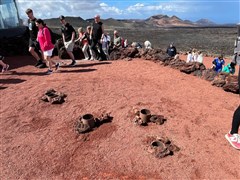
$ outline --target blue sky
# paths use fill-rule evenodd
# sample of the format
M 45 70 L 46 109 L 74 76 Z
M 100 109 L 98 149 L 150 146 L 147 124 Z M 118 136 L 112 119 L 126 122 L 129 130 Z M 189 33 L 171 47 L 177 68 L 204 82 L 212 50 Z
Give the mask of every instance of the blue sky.
M 187 20 L 196 21 L 203 18 L 220 24 L 225 23 L 240 23 L 240 0 L 170 0 L 101 0 L 43 0 L 39 1 L 29 0 L 17 0 L 17 4 L 20 11 L 21 18 L 26 18 L 25 9 L 32 8 L 36 17 L 45 19 L 48 18 L 58 17 L 59 15 L 72 16 L 79 16 L 85 19 L 94 17 L 95 14 L 99 14 L 103 19 L 109 18 L 122 19 L 144 19 L 148 18 L 153 15 L 163 14 L 170 16 L 175 15 L 183 20 Z

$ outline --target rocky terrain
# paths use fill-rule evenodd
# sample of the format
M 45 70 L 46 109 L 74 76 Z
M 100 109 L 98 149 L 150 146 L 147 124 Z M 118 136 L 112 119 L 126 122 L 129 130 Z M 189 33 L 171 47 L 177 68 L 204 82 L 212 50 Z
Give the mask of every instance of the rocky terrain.
M 167 66 L 159 62 L 137 58 L 101 62 L 95 61 L 84 61 L 78 60 L 76 67 L 68 67 L 69 59 L 65 60 L 59 70 L 51 75 L 45 75 L 46 69 L 38 69 L 33 66 L 35 62 L 31 56 L 17 56 L 5 58 L 11 68 L 9 72 L 0 75 L 1 106 L 0 111 L 0 179 L 116 179 L 240 179 L 239 164 L 240 152 L 232 148 L 224 136 L 230 129 L 232 116 L 235 109 L 239 104 L 239 95 L 224 90 L 197 76 L 190 75 L 171 67 L 171 60 Z M 103 114 L 109 113 L 112 118 L 111 122 L 105 123 L 91 131 L 80 135 L 76 130 L 76 123 L 79 117 L 89 113 L 98 118 Z M 156 123 L 150 122 L 145 126 L 135 125 L 135 110 L 147 109 L 154 115 L 164 116 L 164 123 Z M 41 99 L 44 93 L 51 88 L 67 95 L 62 104 L 57 104 L 46 102 Z M 208 69 L 211 64 L 211 58 L 205 56 L 204 64 Z M 186 57 L 180 56 L 183 61 Z

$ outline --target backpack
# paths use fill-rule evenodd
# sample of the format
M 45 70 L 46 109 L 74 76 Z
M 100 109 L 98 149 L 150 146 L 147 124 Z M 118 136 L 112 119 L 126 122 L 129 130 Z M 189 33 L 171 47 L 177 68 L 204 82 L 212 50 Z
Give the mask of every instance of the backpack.
M 50 33 L 51 39 L 52 44 L 55 45 L 56 41 L 55 35 L 50 28 L 46 27 L 43 27 L 48 29 Z M 43 36 L 44 35 L 44 31 L 42 31 Z

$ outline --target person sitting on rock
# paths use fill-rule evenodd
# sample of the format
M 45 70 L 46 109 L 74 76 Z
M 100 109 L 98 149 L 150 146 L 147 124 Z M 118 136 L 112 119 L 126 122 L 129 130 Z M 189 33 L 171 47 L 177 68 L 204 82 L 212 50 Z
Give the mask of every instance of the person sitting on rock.
M 222 72 L 224 72 L 230 74 L 234 74 L 235 72 L 235 68 L 236 64 L 233 62 L 230 63 L 226 66 L 223 68 Z
M 191 50 L 190 52 L 189 50 L 187 54 L 187 58 L 186 62 L 188 63 L 193 61 L 192 54 Z
M 203 54 L 200 50 L 199 52 L 198 50 L 197 55 L 198 53 L 197 57 L 196 62 L 203 63 Z
M 197 50 L 194 48 L 192 50 L 192 60 L 193 62 L 197 62 L 198 54 Z
M 119 35 L 117 30 L 115 30 L 114 33 L 113 45 L 113 49 L 117 49 L 121 47 L 122 46 L 121 42 L 122 43 L 121 37 Z
M 174 57 L 177 53 L 176 47 L 172 44 L 174 43 L 171 43 L 168 47 L 166 51 L 166 52 L 170 57 Z
M 139 49 L 143 47 L 142 46 L 139 42 L 132 42 L 131 47 Z
M 152 46 L 150 41 L 146 40 L 144 43 L 145 50 L 146 49 L 152 49 Z
M 215 58 L 212 62 L 213 66 L 212 64 L 212 69 L 217 72 L 221 72 L 222 70 L 222 68 L 225 63 L 225 62 L 222 55 L 217 58 Z

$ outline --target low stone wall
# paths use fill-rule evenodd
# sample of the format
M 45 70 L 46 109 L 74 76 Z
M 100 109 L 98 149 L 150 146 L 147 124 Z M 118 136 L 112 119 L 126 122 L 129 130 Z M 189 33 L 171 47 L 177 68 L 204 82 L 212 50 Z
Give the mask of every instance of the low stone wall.
M 165 52 L 160 49 L 140 49 L 129 47 L 131 48 L 114 49 L 110 54 L 110 58 L 111 60 L 115 60 L 131 58 L 139 58 L 152 61 L 157 62 L 162 65 L 167 66 L 169 66 L 175 69 L 179 69 L 180 71 L 181 72 L 199 77 L 211 82 L 212 85 L 223 88 L 224 91 L 230 92 L 238 94 L 239 92 L 238 78 L 239 77 L 224 73 L 218 73 L 211 69 L 206 69 L 205 65 L 201 63 L 196 62 L 186 63 L 186 61 L 179 59 L 175 59 L 171 57 L 168 56 Z

